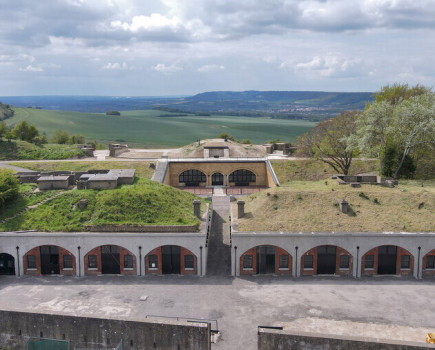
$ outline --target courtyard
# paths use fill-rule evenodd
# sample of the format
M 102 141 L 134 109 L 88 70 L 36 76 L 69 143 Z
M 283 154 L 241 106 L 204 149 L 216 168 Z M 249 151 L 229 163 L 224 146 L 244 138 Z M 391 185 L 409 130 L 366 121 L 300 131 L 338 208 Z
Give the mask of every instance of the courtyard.
M 433 298 L 435 291 L 435 279 L 419 280 L 400 277 L 382 277 L 360 279 L 328 277 L 303 277 L 296 280 L 290 277 L 254 276 L 243 278 L 182 276 L 149 276 L 145 279 L 137 276 L 105 276 L 84 277 L 50 276 L 39 277 L 27 276 L 0 276 L 0 309 L 124 319 L 153 317 L 158 316 L 217 320 L 221 338 L 212 348 L 231 349 L 256 349 L 257 339 L 257 326 L 282 326 L 303 331 L 360 336 L 364 332 L 366 337 L 424 342 L 424 333 L 435 331 L 435 302 Z

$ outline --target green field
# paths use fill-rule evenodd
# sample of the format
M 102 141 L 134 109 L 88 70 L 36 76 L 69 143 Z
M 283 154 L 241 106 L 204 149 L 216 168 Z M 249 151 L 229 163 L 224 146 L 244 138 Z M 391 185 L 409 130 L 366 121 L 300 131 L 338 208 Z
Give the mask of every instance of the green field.
M 89 140 L 97 140 L 103 143 L 114 142 L 124 142 L 132 146 L 137 146 L 154 148 L 161 147 L 177 147 L 192 143 L 198 139 L 213 138 L 223 132 L 231 134 L 237 139 L 249 138 L 252 142 L 261 144 L 268 140 L 278 138 L 283 141 L 294 141 L 296 137 L 314 127 L 315 123 L 306 121 L 225 116 L 202 117 L 191 115 L 184 117 L 159 117 L 171 113 L 154 110 L 126 111 L 122 112 L 121 116 L 108 116 L 104 114 L 55 111 L 25 108 L 15 108 L 15 117 L 5 120 L 8 125 L 16 124 L 23 120 L 27 120 L 30 124 L 34 124 L 41 132 L 45 132 L 49 138 L 57 129 L 65 130 L 70 134 L 82 134 Z

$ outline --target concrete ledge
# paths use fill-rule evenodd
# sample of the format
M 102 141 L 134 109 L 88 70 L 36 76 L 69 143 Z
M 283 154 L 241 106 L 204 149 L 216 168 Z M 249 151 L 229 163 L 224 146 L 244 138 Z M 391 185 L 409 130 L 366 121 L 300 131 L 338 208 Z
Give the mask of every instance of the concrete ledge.
M 113 225 L 101 225 L 99 226 L 85 226 L 88 231 L 93 232 L 197 232 L 198 230 L 197 225 L 165 225 L 167 226 L 159 225 Z
M 328 334 L 301 332 L 297 332 L 286 330 L 258 327 L 258 350 L 273 350 L 277 349 L 298 350 L 322 349 L 359 350 L 421 350 L 430 348 L 434 348 L 431 344 L 397 341 L 392 340 L 387 342 L 372 338 L 358 337 L 354 337 L 332 336 Z

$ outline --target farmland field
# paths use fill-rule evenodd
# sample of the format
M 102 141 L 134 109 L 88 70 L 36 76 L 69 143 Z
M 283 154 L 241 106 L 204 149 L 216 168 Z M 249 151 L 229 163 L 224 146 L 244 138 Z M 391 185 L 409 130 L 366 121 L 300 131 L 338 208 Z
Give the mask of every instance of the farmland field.
M 71 112 L 24 108 L 15 108 L 16 113 L 14 117 L 6 120 L 7 125 L 16 124 L 22 120 L 26 120 L 37 127 L 41 132 L 45 132 L 49 138 L 57 130 L 65 130 L 70 134 L 82 134 L 89 140 L 97 140 L 102 143 L 115 142 L 126 142 L 132 147 L 179 147 L 193 142 L 198 139 L 213 138 L 223 132 L 227 132 L 240 140 L 246 138 L 250 139 L 253 143 L 264 143 L 265 141 L 278 138 L 283 141 L 293 141 L 298 136 L 315 126 L 315 123 L 301 120 L 291 120 L 225 116 L 218 116 L 202 117 L 194 115 L 167 117 L 171 113 L 155 110 L 122 111 L 121 116 L 108 116 L 104 114 Z

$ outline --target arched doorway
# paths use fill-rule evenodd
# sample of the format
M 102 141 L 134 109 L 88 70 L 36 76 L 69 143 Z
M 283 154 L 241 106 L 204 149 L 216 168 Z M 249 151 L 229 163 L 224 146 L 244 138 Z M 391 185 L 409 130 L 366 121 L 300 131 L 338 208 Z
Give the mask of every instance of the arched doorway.
M 197 257 L 189 250 L 181 246 L 173 245 L 164 245 L 151 250 L 145 257 L 145 268 L 146 274 L 175 274 L 188 275 L 197 274 Z
M 3 254 L 0 254 L 0 275 L 15 275 L 15 261 L 14 257 L 9 254 L 5 253 L 1 253 Z
M 396 274 L 397 252 L 397 246 L 385 246 L 380 246 L 378 249 L 378 274 L 389 274 L 391 275 Z
M 49 275 L 54 274 L 71 275 L 75 275 L 76 272 L 75 259 L 74 255 L 66 249 L 62 247 L 53 245 L 41 245 L 43 246 L 38 246 L 31 249 L 23 256 L 23 266 L 24 274 L 35 275 Z
M 256 176 L 252 171 L 244 169 L 240 169 L 233 172 L 229 175 L 229 182 L 235 184 L 235 186 L 249 186 L 251 182 L 252 183 L 256 183 Z
M 115 245 L 103 245 L 101 248 L 101 262 L 102 274 L 120 274 L 121 269 L 120 254 L 120 247 Z
M 256 270 L 257 274 L 271 274 L 275 273 L 275 257 L 276 251 L 275 246 L 258 246 L 257 249 L 257 266 Z
M 325 245 L 317 247 L 317 274 L 335 274 L 336 270 L 336 246 Z
M 212 175 L 212 186 L 222 186 L 224 182 L 224 178 L 222 174 L 218 172 Z
M 278 246 L 270 245 L 261 245 L 252 248 L 244 252 L 240 257 L 240 275 L 267 274 L 287 275 L 292 273 L 292 257 L 286 250 Z
M 301 275 L 335 275 L 348 276 L 352 274 L 352 265 L 353 261 L 351 254 L 346 250 L 339 246 L 331 245 L 322 245 L 313 248 L 304 253 L 301 257 Z
M 52 274 L 60 274 L 59 253 L 59 246 L 53 246 L 47 245 L 40 247 L 41 269 L 41 274 L 45 275 Z

